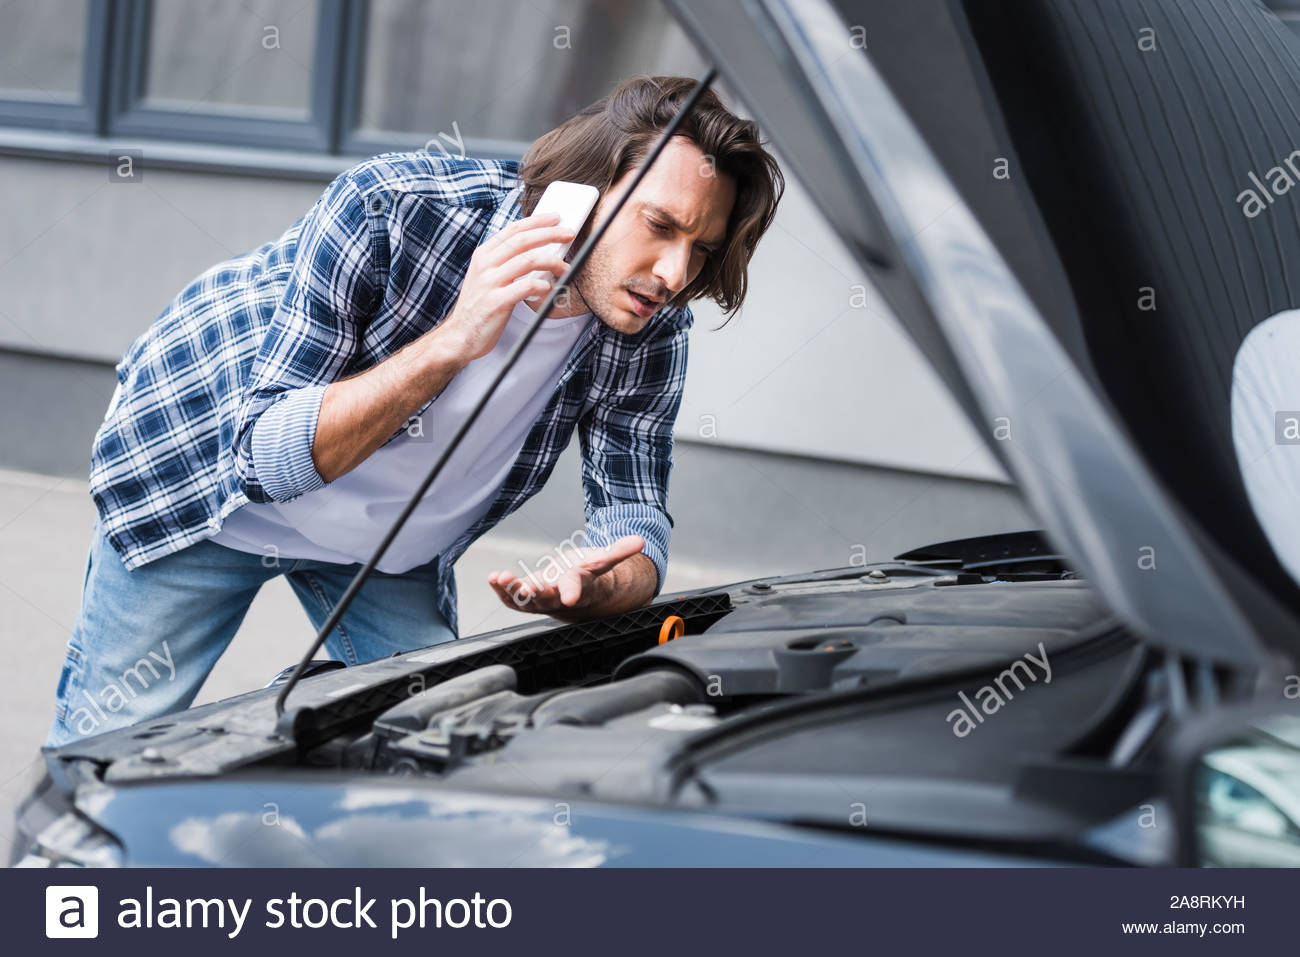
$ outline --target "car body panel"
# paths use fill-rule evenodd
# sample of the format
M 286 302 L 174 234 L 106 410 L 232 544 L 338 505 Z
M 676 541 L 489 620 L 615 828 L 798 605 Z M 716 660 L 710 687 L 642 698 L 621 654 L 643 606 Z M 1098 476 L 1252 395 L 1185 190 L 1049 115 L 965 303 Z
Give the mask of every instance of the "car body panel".
M 130 866 L 534 867 L 783 866 L 817 867 L 904 866 L 1011 866 L 1042 863 L 1028 859 L 800 828 L 739 817 L 459 791 L 379 777 L 265 776 L 85 790 L 77 803 L 110 832 L 130 835 L 125 863 Z
M 827 1 L 751 0 L 740 17 L 735 6 L 702 0 L 668 0 L 687 31 L 739 94 L 850 250 L 891 302 L 900 321 L 943 374 L 991 450 L 1000 457 L 1057 546 L 1072 558 L 1122 619 L 1149 641 L 1191 656 L 1254 668 L 1266 660 L 1266 637 L 1256 634 L 1118 423 L 1063 349 L 863 50 L 850 46 L 850 28 Z M 1004 423 L 1012 438 L 1001 442 L 994 433 Z M 1294 652 L 1292 635 L 1283 637 L 1283 647 Z M 1152 574 L 1143 556 L 1151 556 L 1158 574 Z
M 834 619 L 823 599 L 847 580 L 907 612 L 842 623 L 846 629 L 926 624 L 909 618 L 922 588 L 970 585 L 993 596 L 1017 594 L 996 569 L 1004 559 L 1048 566 L 1064 553 L 1105 602 L 1078 648 L 1091 654 L 1102 636 L 1127 630 L 1181 655 L 1252 668 L 1264 661 L 1265 644 L 1208 562 L 1192 534 L 1083 372 L 1076 368 L 865 55 L 847 46 L 848 28 L 828 3 L 752 0 L 742 5 L 671 0 L 679 19 L 737 89 L 845 243 L 877 283 L 1048 527 L 1050 546 L 1024 534 L 922 547 L 883 567 L 833 569 L 676 595 L 610 619 L 572 625 L 544 621 L 315 676 L 295 687 L 286 722 L 275 723 L 272 688 L 48 751 L 51 773 L 84 816 L 117 837 L 132 865 L 519 866 L 983 866 L 1077 859 L 1088 832 L 1059 829 L 1060 841 L 1035 858 L 1014 856 L 1002 833 L 974 828 L 993 817 L 956 788 L 929 831 L 904 800 L 896 822 L 872 833 L 852 830 L 823 815 L 811 827 L 807 801 L 776 820 L 770 803 L 699 810 L 701 804 L 651 805 L 632 767 L 624 793 L 612 788 L 621 775 L 594 771 L 587 790 L 564 790 L 581 769 L 571 752 L 546 761 L 562 784 L 509 795 L 482 780 L 396 776 L 395 766 L 351 773 L 302 761 L 305 755 L 417 693 L 413 691 L 494 664 L 528 669 L 550 654 L 557 665 L 529 693 L 608 679 L 630 647 L 669 615 L 682 615 L 703 633 L 718 619 L 785 613 L 800 628 L 824 628 Z M 1158 715 L 1144 696 L 1159 696 L 1161 686 L 1141 683 L 1148 661 L 1144 646 L 1107 694 L 1079 694 L 1075 722 L 1061 684 L 1017 706 L 1065 729 L 1051 748 L 1003 748 L 1017 763 L 986 805 L 1007 817 L 1021 815 L 1023 801 L 1078 805 L 1079 820 L 1096 819 L 1099 799 L 1076 785 L 1122 777 L 1138 744 L 1108 752 L 1097 741 L 1111 734 L 1134 741 L 1110 714 Z M 941 684 L 960 656 L 938 641 L 931 662 L 935 699 L 926 733 L 948 734 L 955 691 Z M 877 668 L 847 676 L 866 685 L 817 692 L 872 695 L 882 713 L 901 710 Z M 979 748 L 996 742 L 991 727 L 943 768 L 964 784 L 977 777 Z M 1132 797 L 1156 797 L 1148 766 L 1109 798 L 1131 824 Z M 852 763 L 852 749 L 833 750 L 813 714 L 812 732 L 827 762 Z M 988 657 L 971 663 L 970 678 L 1004 663 L 1009 649 L 989 642 Z M 562 670 L 563 656 L 608 656 L 608 671 L 586 663 L 581 675 Z M 1033 586 L 1042 595 L 1086 586 L 1062 567 L 1055 581 Z M 760 793 L 778 775 L 729 778 Z M 1003 855 L 964 849 L 977 840 L 1002 841 Z M 1147 549 L 1157 558 L 1158 575 L 1145 574 L 1140 559 Z M 692 650 L 690 643 L 648 656 L 660 661 Z M 823 705 L 804 683 L 797 706 Z M 996 441 L 991 428 L 1004 418 L 1013 438 Z M 1092 728 L 1095 750 L 1081 749 L 1080 728 Z M 747 690 L 765 694 L 789 691 L 787 682 Z M 858 763 L 885 776 L 892 772 L 875 758 Z M 775 708 L 753 710 L 777 722 L 789 717 Z M 991 574 L 960 573 L 967 562 Z M 1154 736 L 1155 718 L 1137 728 Z M 728 650 L 723 636 L 708 651 Z

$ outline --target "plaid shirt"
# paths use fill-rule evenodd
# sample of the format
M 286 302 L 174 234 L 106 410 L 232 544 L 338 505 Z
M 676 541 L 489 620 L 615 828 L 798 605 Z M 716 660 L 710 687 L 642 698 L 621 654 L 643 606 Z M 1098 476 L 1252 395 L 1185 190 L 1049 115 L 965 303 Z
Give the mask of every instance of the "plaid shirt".
M 248 502 L 289 501 L 324 485 L 312 462 L 311 448 L 322 395 L 328 383 L 371 367 L 438 324 L 454 305 L 474 248 L 520 216 L 518 164 L 415 152 L 378 155 L 336 177 L 311 210 L 278 239 L 211 268 L 191 282 L 131 346 L 117 367 L 119 394 L 94 440 L 90 485 L 106 535 L 129 570 L 216 534 L 228 515 Z M 456 582 L 451 567 L 468 546 L 540 490 L 576 428 L 581 448 L 587 545 L 604 545 L 625 534 L 640 534 L 663 582 L 672 520 L 665 506 L 672 460 L 672 433 L 686 373 L 690 308 L 666 306 L 636 335 L 621 334 L 599 321 L 589 324 L 487 513 L 438 557 L 438 609 L 457 634 Z

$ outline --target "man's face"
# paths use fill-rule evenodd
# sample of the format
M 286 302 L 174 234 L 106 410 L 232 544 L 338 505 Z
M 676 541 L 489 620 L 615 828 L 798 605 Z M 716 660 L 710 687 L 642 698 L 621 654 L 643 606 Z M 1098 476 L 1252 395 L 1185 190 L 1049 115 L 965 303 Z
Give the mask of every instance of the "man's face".
M 721 253 L 735 194 L 735 180 L 714 170 L 712 163 L 691 140 L 674 135 L 594 249 L 574 284 L 589 310 L 604 323 L 620 332 L 633 334 L 641 330 L 662 304 L 695 279 L 711 252 Z M 597 225 L 637 174 L 634 168 L 611 187 L 600 201 L 591 219 Z

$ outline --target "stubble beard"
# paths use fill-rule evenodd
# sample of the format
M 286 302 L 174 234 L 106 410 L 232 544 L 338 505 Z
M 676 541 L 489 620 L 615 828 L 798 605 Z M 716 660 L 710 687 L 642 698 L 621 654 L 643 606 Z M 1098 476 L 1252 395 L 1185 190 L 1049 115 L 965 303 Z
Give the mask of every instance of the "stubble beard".
M 587 309 L 599 320 L 616 331 L 627 334 L 634 334 L 640 331 L 649 321 L 627 311 L 613 304 L 613 297 L 626 288 L 622 283 L 617 281 L 607 260 L 601 256 L 599 244 L 589 257 L 582 271 L 572 284 L 572 288 Z M 601 290 L 606 291 L 605 299 L 600 296 Z

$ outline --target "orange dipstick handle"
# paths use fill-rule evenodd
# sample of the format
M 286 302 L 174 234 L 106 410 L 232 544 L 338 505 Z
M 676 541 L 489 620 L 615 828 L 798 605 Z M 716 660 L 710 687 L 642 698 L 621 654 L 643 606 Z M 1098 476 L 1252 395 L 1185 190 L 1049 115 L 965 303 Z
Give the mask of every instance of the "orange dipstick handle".
M 685 631 L 685 624 L 683 619 L 678 616 L 669 616 L 664 620 L 659 633 L 658 644 L 661 645 L 684 635 Z

